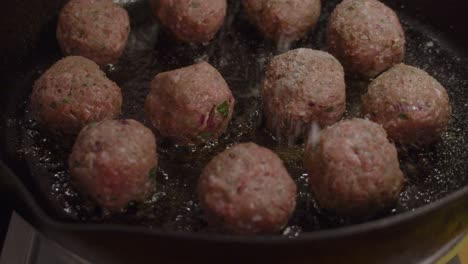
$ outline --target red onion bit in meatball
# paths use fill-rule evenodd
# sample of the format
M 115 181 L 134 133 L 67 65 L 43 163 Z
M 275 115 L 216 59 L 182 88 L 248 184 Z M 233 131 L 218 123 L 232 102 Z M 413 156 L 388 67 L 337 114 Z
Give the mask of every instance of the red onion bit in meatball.
M 210 161 L 203 171 L 198 183 L 198 192 L 200 203 L 208 217 L 209 223 L 231 232 L 244 234 L 267 233 L 280 231 L 287 223 L 295 207 L 297 187 L 285 168 L 282 162 L 274 152 L 253 143 L 243 143 L 227 149 Z
M 106 120 L 101 122 L 91 124 L 85 127 L 78 136 L 69 159 L 69 167 L 71 179 L 77 186 L 81 192 L 87 195 L 102 207 L 112 210 L 118 210 L 124 208 L 132 201 L 142 201 L 151 193 L 154 188 L 158 161 L 156 149 L 156 140 L 151 130 L 135 120 Z
M 334 211 L 340 214 L 354 216 L 371 214 L 388 206 L 396 201 L 405 182 L 405 178 L 400 168 L 396 149 L 394 145 L 388 141 L 386 132 L 380 125 L 364 119 L 352 119 L 337 123 L 321 131 L 318 141 L 314 146 L 309 145 L 306 149 L 304 162 L 309 174 L 309 181 L 310 187 L 319 204 L 323 208 Z
M 376 0 L 345 0 L 338 5 L 330 16 L 326 35 L 328 51 L 336 57 L 343 65 L 347 73 L 362 75 L 368 77 L 374 77 L 396 64 L 402 62 L 404 57 L 405 41 L 404 32 L 397 16 L 393 10 Z
M 430 144 L 439 138 L 442 133 L 446 130 L 451 118 L 452 113 L 448 95 L 444 87 L 436 80 L 424 71 L 414 67 L 402 64 L 395 66 L 375 79 L 370 85 L 367 93 L 363 97 L 363 112 L 367 115 L 374 121 L 383 125 L 392 140 L 401 144 L 406 145 L 420 146 Z
M 83 57 L 75 56 L 70 56 L 58 61 L 51 67 L 35 82 L 31 96 L 31 107 L 34 115 L 38 121 L 51 131 L 61 134 L 72 135 L 76 135 L 82 127 L 89 123 L 117 117 L 120 114 L 122 102 L 122 96 L 120 88 L 113 82 L 106 77 L 104 72 L 100 70 L 98 65 L 92 61 Z
M 326 52 L 309 49 L 301 48 L 280 55 L 273 58 L 267 70 L 262 92 L 267 128 L 274 132 L 279 141 L 287 139 L 290 144 L 302 137 L 312 122 L 316 122 L 321 126 L 326 126 L 334 123 L 340 119 L 345 109 L 345 100 L 346 94 L 343 68 L 335 58 Z
M 212 140 L 217 139 L 226 129 L 231 119 L 234 107 L 235 101 L 227 84 L 218 71 L 205 61 L 191 66 L 171 71 L 158 74 L 151 83 L 151 90 L 146 100 L 145 107 L 146 112 L 153 125 L 162 136 L 171 138 L 177 143 L 182 145 L 203 143 Z

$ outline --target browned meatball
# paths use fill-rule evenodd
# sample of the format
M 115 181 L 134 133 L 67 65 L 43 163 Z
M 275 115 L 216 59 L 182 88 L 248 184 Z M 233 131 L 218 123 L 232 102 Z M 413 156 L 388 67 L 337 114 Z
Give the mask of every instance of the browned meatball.
M 395 202 L 405 182 L 405 178 L 400 168 L 395 146 L 389 142 L 385 131 L 380 125 L 364 119 L 353 119 L 340 122 L 323 130 L 320 134 L 318 142 L 312 142 L 307 146 L 305 154 L 305 165 L 309 173 L 309 181 L 310 187 L 320 206 L 341 214 L 355 215 L 372 213 Z
M 267 126 L 280 140 L 287 139 L 290 143 L 302 136 L 311 123 L 316 122 L 322 126 L 333 124 L 341 118 L 345 108 L 345 84 L 343 68 L 333 56 L 325 52 L 311 49 L 300 48 L 274 57 L 268 67 L 262 91 Z
M 192 43 L 204 43 L 212 40 L 223 24 L 226 15 L 227 5 L 226 0 L 152 0 L 153 12 L 158 17 L 161 24 L 168 29 L 181 41 Z
M 151 130 L 135 120 L 127 120 L 107 120 L 87 125 L 80 133 L 76 141 L 69 159 L 69 168 L 72 181 L 78 186 L 81 191 L 89 196 L 100 206 L 113 210 L 125 208 L 130 201 L 143 201 L 154 188 L 154 182 L 156 175 L 158 159 L 156 149 L 156 140 Z
M 151 84 L 151 90 L 146 100 L 145 107 L 146 112 L 152 123 L 162 136 L 172 138 L 176 143 L 184 145 L 192 143 L 196 144 L 206 142 L 217 138 L 225 131 L 232 116 L 235 100 L 227 84 L 221 75 L 216 69 L 206 62 L 202 62 L 191 66 L 171 71 L 158 74 L 153 80 Z
M 314 28 L 319 18 L 321 10 L 321 4 L 320 0 L 243 0 L 243 6 L 248 17 L 257 28 L 266 38 L 278 41 L 289 42 L 297 40 L 303 37 L 310 29 Z
M 286 225 L 295 207 L 297 187 L 277 155 L 268 149 L 259 146 L 253 143 L 243 143 L 227 149 L 210 161 L 203 171 L 199 179 L 198 188 L 199 199 L 202 207 L 206 212 L 211 223 L 231 232 L 248 234 L 257 233 L 267 233 L 279 231 Z
M 363 112 L 368 115 L 374 121 L 383 125 L 389 135 L 390 138 L 399 143 L 407 145 L 422 145 L 429 144 L 436 140 L 446 130 L 451 118 L 451 108 L 448 95 L 444 87 L 436 80 L 424 71 L 414 67 L 402 64 L 399 64 L 381 75 L 370 84 L 368 91 L 363 97 Z
M 113 82 L 107 78 L 104 72 L 100 70 L 98 65 L 92 61 L 83 57 L 75 56 L 71 56 L 60 60 L 51 67 L 35 82 L 31 97 L 31 107 L 36 119 L 51 131 L 66 134 L 77 134 L 83 126 L 89 123 L 114 118 L 120 114 L 122 103 L 122 96 L 120 88 Z
M 346 71 L 352 74 L 356 74 L 370 77 L 374 77 L 390 67 L 403 61 L 404 56 L 405 40 L 404 33 L 398 18 L 393 10 L 376 0 L 345 0 L 336 7 L 329 19 L 327 33 L 327 41 L 328 51 L 336 57 L 343 65 Z
M 86 57 L 101 65 L 116 62 L 121 55 L 125 47 L 130 29 L 129 17 L 125 9 L 113 3 L 113 0 L 71 0 L 65 6 L 60 13 L 57 30 L 57 38 L 63 53 L 67 55 L 78 55 Z

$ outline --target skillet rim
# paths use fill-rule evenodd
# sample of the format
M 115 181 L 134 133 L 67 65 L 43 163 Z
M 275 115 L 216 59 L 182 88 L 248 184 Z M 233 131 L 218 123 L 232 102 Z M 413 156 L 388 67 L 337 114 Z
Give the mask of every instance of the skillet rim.
M 32 194 L 19 178 L 3 160 L 0 160 L 0 174 L 5 177 L 9 177 L 13 186 L 17 186 L 17 194 L 25 203 L 31 213 L 43 226 L 63 232 L 86 232 L 117 233 L 150 237 L 168 238 L 187 241 L 195 240 L 199 241 L 221 243 L 264 244 L 274 245 L 302 243 L 306 242 L 330 240 L 340 238 L 344 238 L 357 235 L 391 228 L 410 221 L 428 214 L 446 205 L 454 202 L 468 196 L 468 185 L 465 186 L 441 199 L 410 211 L 362 223 L 330 229 L 326 229 L 309 232 L 303 232 L 300 236 L 292 238 L 276 234 L 274 235 L 239 235 L 187 232 L 144 227 L 140 226 L 130 226 L 115 224 L 75 223 L 69 223 L 58 220 L 44 211 Z

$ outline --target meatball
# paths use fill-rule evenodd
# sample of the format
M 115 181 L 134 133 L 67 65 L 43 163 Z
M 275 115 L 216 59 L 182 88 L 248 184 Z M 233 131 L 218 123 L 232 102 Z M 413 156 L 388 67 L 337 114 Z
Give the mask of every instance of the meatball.
M 89 123 L 114 118 L 120 114 L 122 103 L 122 96 L 120 88 L 113 82 L 107 78 L 104 72 L 100 70 L 99 66 L 92 61 L 83 57 L 75 56 L 71 56 L 60 60 L 51 67 L 35 82 L 31 97 L 31 105 L 32 111 L 37 120 L 50 130 L 61 134 L 76 135 L 82 127 Z
M 62 10 L 59 17 L 57 31 L 57 38 L 63 53 L 67 55 L 78 55 L 86 57 L 101 65 L 116 62 L 121 55 L 125 47 L 130 29 L 129 17 L 125 9 L 113 3 L 113 0 L 70 0 Z
M 172 32 L 179 40 L 190 43 L 204 43 L 212 40 L 223 24 L 226 15 L 227 7 L 227 0 L 151 0 L 155 16 L 157 16 L 161 24 Z
M 243 0 L 244 9 L 248 17 L 257 28 L 266 38 L 285 43 L 294 41 L 303 37 L 310 29 L 314 28 L 319 18 L 321 10 L 321 4 L 320 0 L 248 0 Z
M 368 77 L 374 77 L 390 67 L 403 61 L 404 55 L 405 40 L 404 33 L 398 18 L 394 11 L 377 0 L 345 0 L 336 7 L 329 20 L 327 31 L 327 41 L 328 51 L 336 57 L 343 65 L 347 72 Z
M 312 191 L 321 207 L 344 215 L 356 215 L 372 213 L 395 202 L 405 182 L 405 178 L 400 168 L 395 146 L 389 142 L 385 131 L 380 125 L 364 119 L 353 119 L 340 122 L 323 130 L 315 141 L 311 140 L 307 146 L 305 153 L 305 166 L 309 173 L 309 183 Z
M 315 121 L 322 126 L 333 124 L 341 118 L 345 108 L 345 84 L 343 67 L 333 56 L 325 52 L 311 49 L 299 48 L 273 58 L 267 70 L 262 92 L 267 126 L 280 140 L 287 138 L 290 143 L 302 136 L 309 125 Z
M 403 64 L 399 64 L 381 75 L 370 84 L 368 91 L 363 97 L 363 112 L 372 120 L 383 125 L 392 140 L 405 145 L 413 145 L 417 146 L 429 144 L 435 141 L 446 130 L 451 118 L 451 108 L 447 92 L 441 84 L 423 70 Z
M 227 149 L 210 161 L 201 174 L 198 184 L 198 192 L 200 203 L 207 215 L 210 223 L 218 226 L 230 232 L 245 234 L 277 232 L 282 229 L 287 223 L 295 207 L 297 187 L 294 181 L 289 175 L 282 162 L 276 154 L 268 149 L 259 146 L 253 143 L 243 143 Z
M 202 62 L 191 66 L 158 74 L 153 80 L 151 84 L 151 90 L 146 100 L 145 107 L 146 112 L 154 126 L 162 136 L 171 138 L 177 143 L 182 145 L 203 143 L 217 138 L 225 131 L 232 116 L 235 100 L 227 84 L 221 75 L 216 69 L 206 62 Z
M 107 120 L 87 125 L 78 136 L 69 159 L 69 167 L 71 179 L 82 192 L 86 194 L 102 207 L 112 210 L 118 210 L 126 207 L 130 201 L 143 201 L 154 188 L 158 161 L 156 149 L 156 140 L 151 130 L 135 120 L 127 120 Z

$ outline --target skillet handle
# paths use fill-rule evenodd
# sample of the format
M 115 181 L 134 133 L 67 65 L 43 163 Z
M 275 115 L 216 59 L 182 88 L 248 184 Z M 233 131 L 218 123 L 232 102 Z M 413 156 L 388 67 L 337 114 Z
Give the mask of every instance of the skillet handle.
M 0 159 L 0 198 L 4 207 L 5 211 L 8 211 L 8 209 L 18 212 L 21 216 L 34 225 L 39 224 L 44 214 L 30 192 L 26 187 Z

